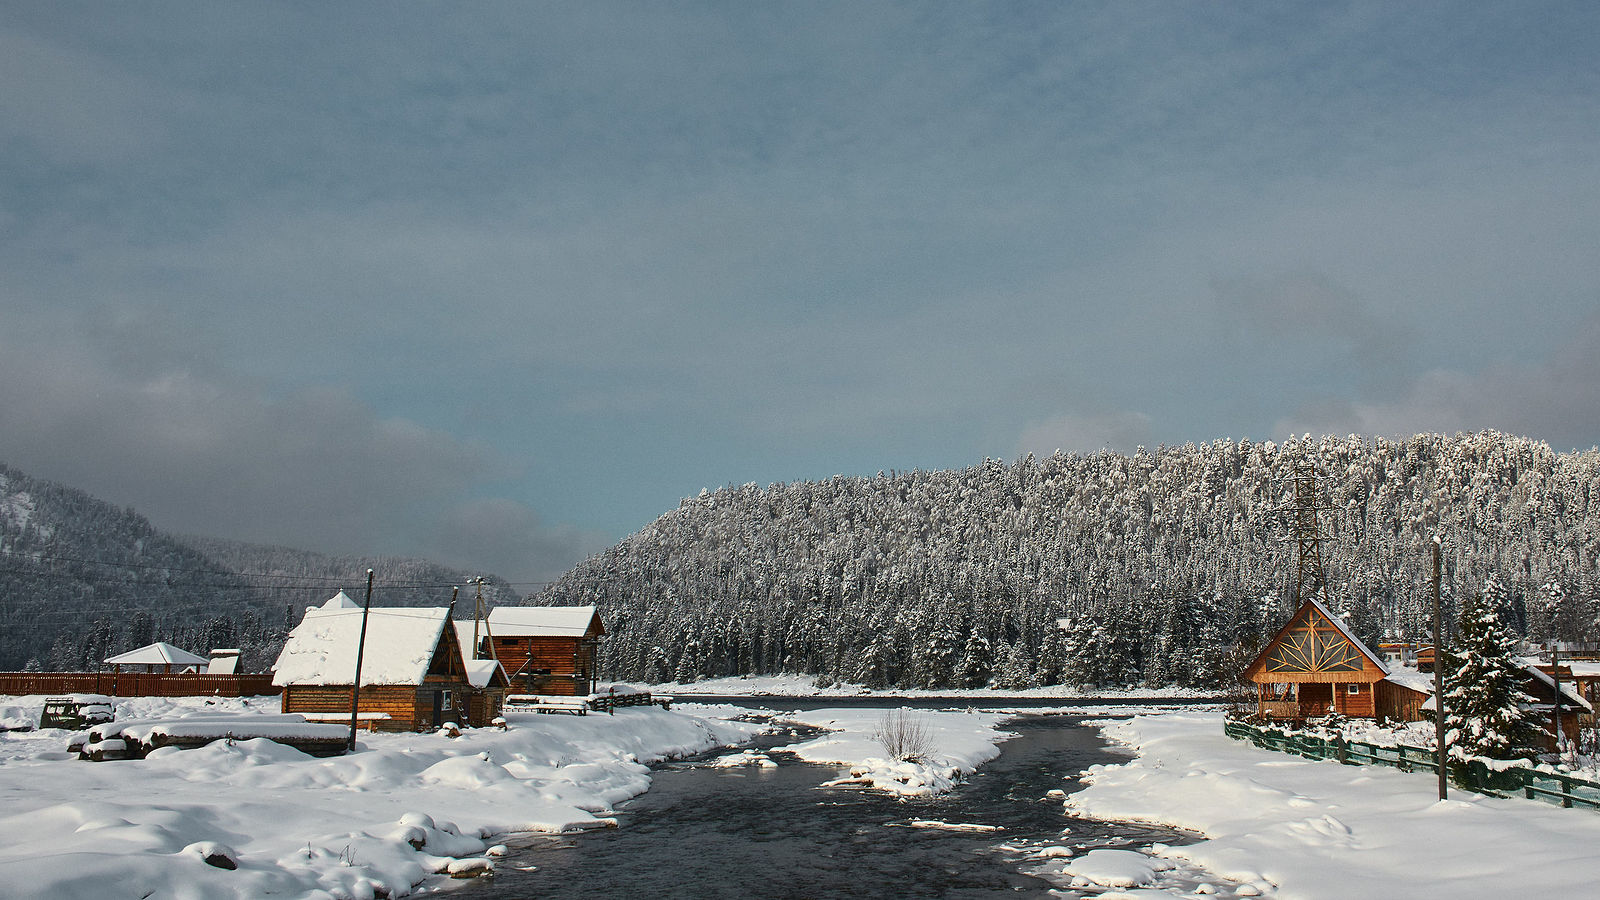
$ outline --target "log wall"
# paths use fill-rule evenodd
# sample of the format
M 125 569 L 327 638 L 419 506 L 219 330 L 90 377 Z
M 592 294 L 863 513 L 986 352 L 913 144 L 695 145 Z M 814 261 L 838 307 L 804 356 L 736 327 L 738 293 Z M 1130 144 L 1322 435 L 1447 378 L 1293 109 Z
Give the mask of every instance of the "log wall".
M 573 637 L 497 637 L 493 638 L 495 654 L 518 689 L 526 689 L 533 693 L 574 696 L 591 694 L 595 677 L 596 647 L 594 641 Z M 528 677 L 537 670 L 547 670 L 548 675 Z

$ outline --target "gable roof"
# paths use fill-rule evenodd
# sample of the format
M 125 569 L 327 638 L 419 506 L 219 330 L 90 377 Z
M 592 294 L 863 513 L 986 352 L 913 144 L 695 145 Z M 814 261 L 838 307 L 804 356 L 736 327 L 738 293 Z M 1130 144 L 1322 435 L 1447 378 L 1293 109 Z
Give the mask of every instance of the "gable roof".
M 467 681 L 472 687 L 481 689 L 488 687 L 509 687 L 509 681 L 502 666 L 496 659 L 467 659 L 463 661 Z
M 495 637 L 582 637 L 592 634 L 597 636 L 606 633 L 595 606 L 494 607 L 487 618 Z
M 201 657 L 165 642 L 158 642 L 114 656 L 104 660 L 105 664 L 116 665 L 193 665 L 208 663 L 209 659 Z
M 273 685 L 351 685 L 361 636 L 362 609 L 326 606 L 308 609 L 304 618 L 289 636 L 273 668 Z M 438 646 L 450 612 L 446 607 L 432 608 L 372 608 L 368 621 L 361 677 L 362 685 L 421 685 Z
M 360 608 L 361 605 L 352 599 L 341 590 L 335 595 L 319 607 L 325 609 L 336 608 Z
M 1242 677 L 1251 677 L 1264 667 L 1266 658 L 1289 632 L 1315 615 L 1327 622 L 1384 677 L 1389 676 L 1390 670 L 1383 660 L 1354 635 L 1338 616 L 1332 613 L 1314 597 L 1307 597 L 1291 618 L 1267 643 L 1255 659 L 1241 673 Z

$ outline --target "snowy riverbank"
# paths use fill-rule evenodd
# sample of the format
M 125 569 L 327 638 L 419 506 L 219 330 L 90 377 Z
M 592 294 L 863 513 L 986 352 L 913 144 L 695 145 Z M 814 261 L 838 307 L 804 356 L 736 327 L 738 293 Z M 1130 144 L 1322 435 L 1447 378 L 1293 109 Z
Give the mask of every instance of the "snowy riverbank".
M 1600 842 L 1600 813 L 1516 799 L 1501 800 L 1455 791 L 1441 804 L 1432 776 L 1375 767 L 1352 767 L 1261 750 L 1223 736 L 1220 714 L 1167 714 L 1105 724 L 1106 736 L 1133 749 L 1139 756 L 1126 764 L 1093 767 L 1089 787 L 1066 800 L 1069 808 L 1096 818 L 1164 824 L 1202 832 L 1208 839 L 1194 845 L 1164 849 L 1165 856 L 1187 858 L 1219 875 L 1248 884 L 1276 885 L 1278 896 L 1300 900 L 1384 900 L 1395 897 L 1449 897 L 1453 900 L 1498 900 L 1507 896 L 1588 897 L 1600 881 L 1600 861 L 1590 850 Z
M 604 826 L 612 806 L 649 788 L 647 763 L 743 742 L 761 726 L 649 707 L 581 717 L 511 714 L 509 730 L 471 729 L 454 739 L 434 734 L 361 734 L 359 753 L 321 760 L 266 741 L 218 742 L 196 750 L 158 750 L 147 759 L 88 764 L 63 752 L 68 732 L 0 733 L 0 895 L 96 899 L 119 896 L 245 898 L 269 895 L 331 897 L 405 896 L 433 875 L 481 865 L 498 835 L 520 831 L 551 831 Z M 246 717 L 277 712 L 277 698 L 248 699 L 150 698 L 118 701 L 117 719 L 224 713 Z M 42 698 L 4 698 L 0 702 L 26 712 L 42 704 Z M 219 853 L 237 868 L 218 868 Z
M 809 675 L 778 675 L 774 676 L 737 676 L 686 683 L 667 683 L 647 686 L 651 692 L 685 697 L 698 696 L 851 697 L 884 698 L 887 702 L 897 698 L 946 698 L 970 700 L 985 706 L 1003 703 L 1008 699 L 1059 699 L 1067 701 L 1095 698 L 1114 698 L 1135 701 L 1156 698 L 1216 698 L 1216 693 L 1176 687 L 1092 690 L 1062 685 L 1014 690 L 1003 690 L 990 688 L 960 689 L 954 688 L 931 690 L 903 688 L 873 690 L 858 684 L 834 683 L 824 687 L 818 686 L 816 677 Z

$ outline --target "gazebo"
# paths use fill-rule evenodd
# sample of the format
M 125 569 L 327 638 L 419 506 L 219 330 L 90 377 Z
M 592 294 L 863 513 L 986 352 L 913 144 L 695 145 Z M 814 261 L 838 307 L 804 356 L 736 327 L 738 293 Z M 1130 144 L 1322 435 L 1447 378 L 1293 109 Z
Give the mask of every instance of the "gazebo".
M 103 662 L 119 672 L 126 668 L 129 672 L 163 673 L 198 671 L 198 667 L 207 665 L 209 660 L 165 642 L 158 642 L 108 658 Z

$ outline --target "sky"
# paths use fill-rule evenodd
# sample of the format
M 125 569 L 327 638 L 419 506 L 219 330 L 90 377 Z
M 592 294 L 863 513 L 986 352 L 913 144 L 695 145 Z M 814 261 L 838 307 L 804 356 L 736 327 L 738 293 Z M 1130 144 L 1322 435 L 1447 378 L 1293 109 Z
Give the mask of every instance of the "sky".
M 7 3 L 0 17 L 0 462 L 134 508 L 163 529 L 345 554 L 419 555 L 536 587 L 708 487 L 974 465 L 986 458 L 1311 434 L 1401 435 L 1498 429 L 1575 450 L 1600 442 L 1600 6 L 1592 3 L 777 2 L 767 3 Z

